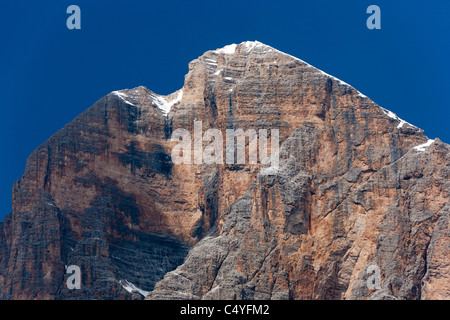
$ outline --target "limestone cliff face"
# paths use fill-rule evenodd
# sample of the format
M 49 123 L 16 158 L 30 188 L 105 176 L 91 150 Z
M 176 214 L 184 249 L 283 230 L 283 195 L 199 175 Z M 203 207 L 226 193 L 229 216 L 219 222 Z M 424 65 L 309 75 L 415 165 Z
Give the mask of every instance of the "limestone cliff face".
M 258 42 L 245 42 L 206 53 L 190 63 L 183 88 L 164 98 L 143 87 L 113 92 L 103 98 L 57 133 L 30 155 L 22 178 L 15 183 L 13 190 L 13 211 L 0 226 L 0 297 L 5 299 L 129 299 L 146 297 L 152 299 L 450 299 L 449 204 L 450 146 L 437 139 L 429 140 L 422 131 L 379 106 L 350 86 L 298 59 Z M 279 170 L 262 176 L 260 164 L 176 164 L 172 162 L 172 132 L 178 128 L 194 133 L 194 121 L 201 121 L 204 130 L 214 128 L 224 132 L 228 129 L 278 129 L 280 134 Z M 66 287 L 67 265 L 78 265 L 82 271 L 82 289 L 70 290 Z M 369 267 L 375 265 L 380 269 L 380 288 L 368 287 Z

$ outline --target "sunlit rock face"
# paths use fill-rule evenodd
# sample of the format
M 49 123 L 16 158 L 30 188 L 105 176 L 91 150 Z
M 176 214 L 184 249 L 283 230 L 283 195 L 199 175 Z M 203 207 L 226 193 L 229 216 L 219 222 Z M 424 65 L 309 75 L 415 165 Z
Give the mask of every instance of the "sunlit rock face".
M 254 40 L 209 51 L 190 63 L 183 88 L 167 96 L 161 96 L 143 87 L 112 92 L 101 99 L 44 143 L 29 156 L 23 176 L 13 186 L 13 211 L 0 225 L 0 297 L 6 299 L 196 299 L 450 299 L 449 233 L 450 147 L 438 139 L 429 140 L 421 130 L 381 107 L 349 85 L 298 59 Z M 192 133 L 200 121 L 202 132 L 217 128 L 224 136 L 227 129 L 279 131 L 278 169 L 262 175 L 263 164 L 174 163 L 172 133 L 180 128 Z M 79 265 L 81 272 L 81 288 L 72 290 L 67 287 L 66 266 Z M 375 275 L 380 286 L 372 286 Z

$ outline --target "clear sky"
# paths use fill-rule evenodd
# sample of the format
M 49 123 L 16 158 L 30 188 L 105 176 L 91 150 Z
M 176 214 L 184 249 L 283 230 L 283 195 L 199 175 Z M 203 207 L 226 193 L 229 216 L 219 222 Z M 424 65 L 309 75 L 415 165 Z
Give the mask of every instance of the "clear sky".
M 11 211 L 11 197 L 12 183 L 22 175 L 28 155 L 53 134 L 103 96 L 112 91 L 144 85 L 158 94 L 168 94 L 182 87 L 189 62 L 209 50 L 248 40 L 257 40 L 297 57 L 350 84 L 382 106 L 392 111 L 405 120 L 425 130 L 426 135 L 450 143 L 450 133 L 447 125 L 450 116 L 448 94 L 450 67 L 450 0 L 417 1 L 413 0 L 357 0 L 349 1 L 323 0 L 295 1 L 237 0 L 181 1 L 107 0 L 44 0 L 34 1 L 0 0 L 0 104 L 1 108 L 0 127 L 0 219 Z M 66 27 L 67 7 L 74 4 L 81 8 L 81 30 L 70 30 Z M 374 4 L 381 8 L 381 30 L 370 30 L 366 27 L 367 7 Z

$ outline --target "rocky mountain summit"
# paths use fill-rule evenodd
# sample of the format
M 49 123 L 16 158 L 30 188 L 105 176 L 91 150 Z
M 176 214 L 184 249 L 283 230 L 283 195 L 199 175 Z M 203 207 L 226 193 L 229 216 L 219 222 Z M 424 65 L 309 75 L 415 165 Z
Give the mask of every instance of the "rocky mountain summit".
M 12 198 L 13 210 L 0 225 L 0 299 L 191 299 L 450 299 L 449 215 L 450 211 L 450 146 L 437 139 L 428 139 L 421 130 L 381 107 L 346 83 L 319 70 L 301 60 L 256 41 L 238 44 L 207 52 L 190 63 L 183 88 L 165 97 L 142 87 L 112 92 L 101 99 L 45 142 L 29 156 L 23 176 L 14 184 Z M 171 139 L 173 131 L 181 128 L 194 133 L 194 121 L 201 121 L 203 132 L 212 127 L 224 132 L 228 129 L 279 129 L 279 170 L 267 175 L 261 175 L 262 164 L 175 164 L 170 155 L 176 143 Z M 81 289 L 68 289 L 66 268 L 70 265 L 80 266 Z M 378 277 L 378 286 L 370 286 L 373 276 Z

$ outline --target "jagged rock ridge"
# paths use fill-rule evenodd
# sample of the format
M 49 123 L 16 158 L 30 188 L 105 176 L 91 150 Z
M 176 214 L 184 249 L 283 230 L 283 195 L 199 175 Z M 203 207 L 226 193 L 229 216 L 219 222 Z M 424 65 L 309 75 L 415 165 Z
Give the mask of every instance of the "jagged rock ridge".
M 100 100 L 44 143 L 30 155 L 22 178 L 15 183 L 13 190 L 13 211 L 0 226 L 0 297 L 4 299 L 127 299 L 137 298 L 162 299 L 441 299 L 450 297 L 448 239 L 450 147 L 438 139 L 430 140 L 417 128 L 384 109 L 346 83 L 327 74 L 298 59 L 259 42 L 246 42 L 207 52 L 190 63 L 183 88 L 165 98 L 143 87 L 113 92 Z M 203 129 L 280 129 L 280 170 L 273 175 L 260 175 L 261 165 L 173 164 L 170 155 L 174 144 L 169 137 L 178 127 L 193 132 L 195 120 L 202 121 Z M 82 271 L 82 289 L 67 290 L 65 265 L 79 265 Z M 380 268 L 381 289 L 367 288 L 368 268 L 372 264 Z

